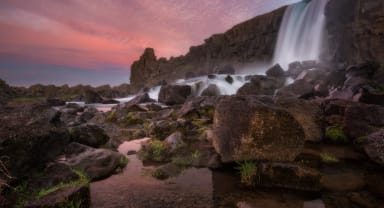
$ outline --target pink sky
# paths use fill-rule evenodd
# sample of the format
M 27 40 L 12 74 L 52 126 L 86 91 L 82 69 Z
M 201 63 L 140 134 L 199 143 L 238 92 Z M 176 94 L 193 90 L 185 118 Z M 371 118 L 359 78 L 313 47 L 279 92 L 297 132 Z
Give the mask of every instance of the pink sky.
M 101 84 L 116 84 L 129 81 L 129 68 L 132 62 L 138 58 L 146 47 L 154 47 L 158 57 L 178 56 L 186 53 L 190 46 L 203 43 L 204 39 L 215 33 L 221 33 L 238 23 L 286 4 L 296 2 L 297 0 L 203 0 L 166 0 L 162 1 L 150 0 L 31 0 L 27 1 L 19 0 L 1 0 L 0 5 L 0 77 L 12 84 L 21 85 L 28 85 L 33 83 L 74 84 L 79 83 L 96 85 Z

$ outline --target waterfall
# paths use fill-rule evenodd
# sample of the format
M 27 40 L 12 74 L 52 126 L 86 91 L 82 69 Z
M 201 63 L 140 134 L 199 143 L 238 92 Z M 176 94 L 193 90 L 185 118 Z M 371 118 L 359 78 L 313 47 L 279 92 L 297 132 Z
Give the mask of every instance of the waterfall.
M 289 6 L 285 12 L 279 31 L 277 44 L 275 50 L 273 61 L 273 63 L 279 63 L 284 69 L 288 69 L 289 63 L 296 61 L 315 60 L 319 60 L 320 52 L 322 44 L 322 37 L 324 30 L 324 24 L 325 20 L 324 11 L 325 6 L 328 0 L 305 0 Z

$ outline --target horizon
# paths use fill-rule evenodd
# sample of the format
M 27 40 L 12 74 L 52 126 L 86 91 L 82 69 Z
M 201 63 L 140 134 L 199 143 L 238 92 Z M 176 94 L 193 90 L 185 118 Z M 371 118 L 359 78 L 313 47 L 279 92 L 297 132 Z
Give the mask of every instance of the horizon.
M 170 0 L 162 2 L 155 2 L 148 0 L 139 1 L 93 2 L 73 0 L 64 2 L 60 1 L 46 1 L 36 0 L 27 2 L 6 0 L 0 3 L 0 68 L 0 78 L 13 86 L 28 87 L 35 84 L 52 85 L 60 86 L 66 84 L 73 87 L 78 84 L 96 86 L 105 85 L 116 86 L 129 83 L 130 65 L 141 56 L 145 48 L 150 47 L 155 49 L 157 57 L 176 57 L 187 53 L 191 46 L 203 44 L 204 40 L 214 34 L 223 33 L 235 25 L 288 4 L 298 2 L 298 0 L 271 1 L 251 0 L 239 2 L 231 0 L 223 2 L 219 1 L 208 2 L 202 1 L 178 1 Z

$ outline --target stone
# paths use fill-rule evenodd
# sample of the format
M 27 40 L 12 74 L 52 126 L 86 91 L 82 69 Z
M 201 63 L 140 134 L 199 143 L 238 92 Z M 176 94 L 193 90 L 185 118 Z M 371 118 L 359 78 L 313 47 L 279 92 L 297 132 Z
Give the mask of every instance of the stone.
M 282 82 L 274 78 L 261 75 L 255 75 L 251 77 L 250 78 L 250 83 L 248 83 L 244 84 L 241 88 L 239 88 L 236 94 L 239 95 L 272 95 L 274 94 L 276 89 L 280 88 L 283 84 Z
M 46 101 L 48 105 L 53 106 L 62 106 L 66 104 L 65 101 L 62 100 L 58 98 L 47 98 Z
M 65 155 L 66 159 L 63 162 L 71 167 L 82 171 L 93 181 L 102 179 L 114 174 L 116 169 L 122 165 L 121 162 L 125 156 L 117 152 L 112 151 L 107 149 L 97 149 L 73 142 L 66 147 L 65 151 Z
M 216 84 L 210 84 L 207 88 L 202 91 L 201 96 L 216 96 L 220 95 L 220 90 L 217 86 Z
M 292 189 L 296 190 L 313 191 L 320 191 L 320 174 L 317 170 L 293 164 L 283 163 L 263 163 L 258 166 L 258 172 L 256 184 L 263 186 L 272 187 L 278 187 Z
M 90 205 L 90 193 L 89 186 L 85 185 L 79 185 L 75 186 L 71 186 L 62 188 L 47 195 L 34 201 L 28 202 L 23 207 L 30 208 L 53 207 L 70 207 L 70 202 L 74 202 L 82 207 L 89 207 Z
M 182 172 L 182 168 L 173 163 L 170 163 L 166 164 L 156 168 L 156 169 L 152 171 L 152 176 L 158 179 L 163 180 L 168 179 L 168 178 L 177 176 Z
M 0 151 L 3 158 L 7 158 L 12 162 L 8 164 L 8 169 L 11 175 L 15 177 L 20 178 L 30 174 L 32 170 L 45 167 L 45 163 L 53 160 L 62 153 L 64 148 L 70 141 L 69 135 L 65 126 L 60 120 L 60 113 L 49 106 L 45 104 L 26 104 L 26 105 L 1 109 L 0 112 Z
M 266 71 L 266 75 L 269 77 L 273 77 L 277 78 L 286 76 L 285 75 L 285 72 L 281 67 L 279 64 L 276 64 Z
M 302 149 L 305 141 L 305 133 L 303 128 L 293 115 L 286 110 L 273 105 L 268 105 L 262 102 L 255 97 L 249 96 L 228 96 L 221 99 L 217 105 L 214 116 L 214 135 L 213 144 L 216 151 L 221 156 L 222 162 L 229 162 L 245 160 L 291 161 L 293 161 Z
M 290 78 L 296 79 L 304 70 L 304 69 L 301 63 L 297 61 L 289 64 L 287 72 L 286 71 L 287 76 L 292 77 Z
M 381 165 L 382 166 L 384 166 L 384 128 L 378 131 L 371 134 L 367 136 L 366 143 L 365 141 L 364 148 L 365 152 L 369 157 L 371 160 Z
M 230 84 L 232 84 L 234 81 L 232 77 L 233 76 L 228 75 L 225 77 L 225 81 Z
M 181 132 L 177 131 L 168 136 L 164 141 L 170 148 L 170 151 L 173 152 L 179 148 L 185 145 L 185 144 L 182 138 L 183 136 Z
M 178 125 L 178 123 L 173 121 L 167 120 L 158 120 L 160 121 L 153 122 L 150 126 L 150 135 L 155 138 L 162 140 L 163 140 L 177 129 Z
M 94 124 L 86 124 L 78 126 L 71 128 L 70 129 L 70 136 L 72 141 L 76 142 L 93 147 L 99 147 L 104 144 L 109 140 L 109 136 L 105 133 L 103 129 L 98 126 Z
M 301 80 L 296 80 L 295 82 L 291 84 L 281 88 L 277 91 L 276 96 L 283 97 L 289 97 L 304 98 L 309 97 L 313 95 L 314 89 L 313 91 L 314 86 L 308 82 L 303 79 L 299 79 Z
M 192 91 L 191 86 L 187 85 L 166 85 L 161 87 L 158 100 L 160 102 L 168 105 L 183 104 L 190 95 L 191 95 Z

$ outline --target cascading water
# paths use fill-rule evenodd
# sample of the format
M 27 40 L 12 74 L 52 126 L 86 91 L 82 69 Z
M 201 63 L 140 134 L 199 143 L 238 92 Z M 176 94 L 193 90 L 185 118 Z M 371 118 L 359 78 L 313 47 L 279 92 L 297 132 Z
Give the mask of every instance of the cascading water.
M 288 69 L 289 63 L 296 61 L 315 60 L 319 60 L 320 52 L 322 44 L 322 38 L 324 30 L 324 25 L 325 19 L 324 12 L 325 6 L 328 0 L 305 0 L 288 7 L 284 15 L 279 31 L 277 44 L 275 50 L 273 62 L 281 65 L 284 69 Z

